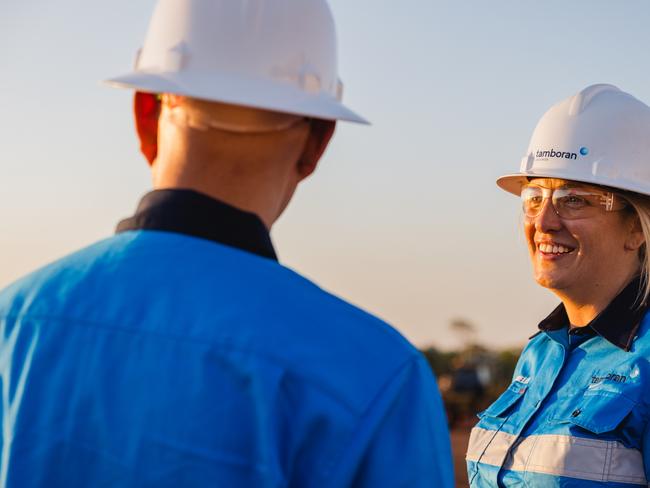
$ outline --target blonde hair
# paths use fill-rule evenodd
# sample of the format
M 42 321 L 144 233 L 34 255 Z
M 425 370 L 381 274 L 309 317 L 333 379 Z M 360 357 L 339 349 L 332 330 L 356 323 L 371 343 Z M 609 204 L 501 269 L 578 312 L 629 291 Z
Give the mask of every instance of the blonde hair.
M 637 303 L 640 306 L 646 302 L 650 296 L 650 260 L 647 248 L 650 238 L 650 196 L 647 196 L 635 193 L 625 193 L 621 195 L 633 208 L 641 226 L 645 241 L 639 250 L 640 273 L 641 283 L 641 287 Z

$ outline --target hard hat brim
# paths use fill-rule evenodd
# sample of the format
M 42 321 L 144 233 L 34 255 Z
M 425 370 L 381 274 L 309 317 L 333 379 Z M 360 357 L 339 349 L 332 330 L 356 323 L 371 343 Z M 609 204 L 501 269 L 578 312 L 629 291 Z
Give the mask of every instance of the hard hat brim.
M 502 189 L 517 196 L 521 194 L 521 187 L 533 178 L 554 178 L 583 183 L 615 190 L 628 191 L 648 196 L 650 193 L 646 187 L 637 181 L 625 180 L 614 181 L 604 178 L 599 178 L 596 176 L 589 178 L 585 177 L 584 173 L 580 174 L 579 173 L 573 174 L 560 170 L 555 172 L 550 170 L 542 172 L 518 173 L 510 174 L 499 177 L 495 183 Z
M 528 180 L 528 175 L 519 173 L 515 174 L 510 174 L 499 177 L 496 181 L 496 184 L 502 189 L 517 196 L 519 196 L 521 192 L 521 188 Z
M 333 97 L 326 93 L 313 94 L 307 93 L 288 83 L 277 82 L 272 85 L 266 80 L 262 81 L 243 76 L 233 75 L 221 75 L 217 76 L 213 73 L 203 75 L 195 73 L 173 72 L 150 72 L 138 71 L 105 80 L 108 85 L 120 88 L 128 88 L 150 93 L 169 93 L 201 99 L 310 117 L 328 120 L 342 120 L 363 124 L 370 124 L 367 120 L 346 107 Z

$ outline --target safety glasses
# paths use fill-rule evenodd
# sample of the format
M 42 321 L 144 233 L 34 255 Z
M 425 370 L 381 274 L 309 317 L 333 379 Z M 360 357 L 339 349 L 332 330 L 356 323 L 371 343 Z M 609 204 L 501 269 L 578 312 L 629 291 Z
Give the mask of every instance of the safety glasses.
M 574 186 L 566 186 L 554 189 L 542 187 L 530 183 L 522 188 L 521 195 L 523 210 L 526 217 L 533 218 L 539 215 L 544 207 L 545 201 L 549 199 L 556 214 L 563 219 L 580 219 L 592 217 L 604 211 L 619 211 L 626 207 L 627 203 L 623 199 L 612 192 L 602 191 L 588 187 Z

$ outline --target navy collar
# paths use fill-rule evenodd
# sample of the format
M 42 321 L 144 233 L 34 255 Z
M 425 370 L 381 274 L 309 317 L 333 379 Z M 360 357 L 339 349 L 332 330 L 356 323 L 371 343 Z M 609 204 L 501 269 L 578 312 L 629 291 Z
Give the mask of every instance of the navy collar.
M 609 305 L 586 326 L 573 329 L 568 333 L 578 335 L 588 335 L 592 336 L 599 335 L 614 345 L 626 351 L 630 351 L 642 319 L 648 309 L 648 302 L 639 305 L 639 298 L 642 294 L 641 286 L 642 282 L 638 276 L 630 282 L 612 301 Z M 539 330 L 544 331 L 558 330 L 565 327 L 569 329 L 570 323 L 564 305 L 561 304 L 539 323 Z
M 201 193 L 191 190 L 177 189 L 154 190 L 142 198 L 134 215 L 120 222 L 116 228 L 117 233 L 133 230 L 155 230 L 179 233 L 212 241 L 256 254 L 277 261 L 277 257 L 268 231 L 262 221 L 257 215 L 239 209 Z

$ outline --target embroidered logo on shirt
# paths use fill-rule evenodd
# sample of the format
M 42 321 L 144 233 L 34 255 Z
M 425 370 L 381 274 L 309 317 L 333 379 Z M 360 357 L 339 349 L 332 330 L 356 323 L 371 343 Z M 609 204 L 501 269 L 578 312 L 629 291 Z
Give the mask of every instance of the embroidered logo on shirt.
M 518 375 L 515 379 L 516 382 L 519 382 L 523 384 L 527 384 L 529 383 L 531 378 L 526 376 Z
M 618 383 L 625 383 L 627 380 L 627 376 L 613 373 L 610 373 L 604 376 L 599 376 L 593 375 L 591 379 L 591 384 L 593 385 L 598 384 L 604 381 L 610 381 Z

